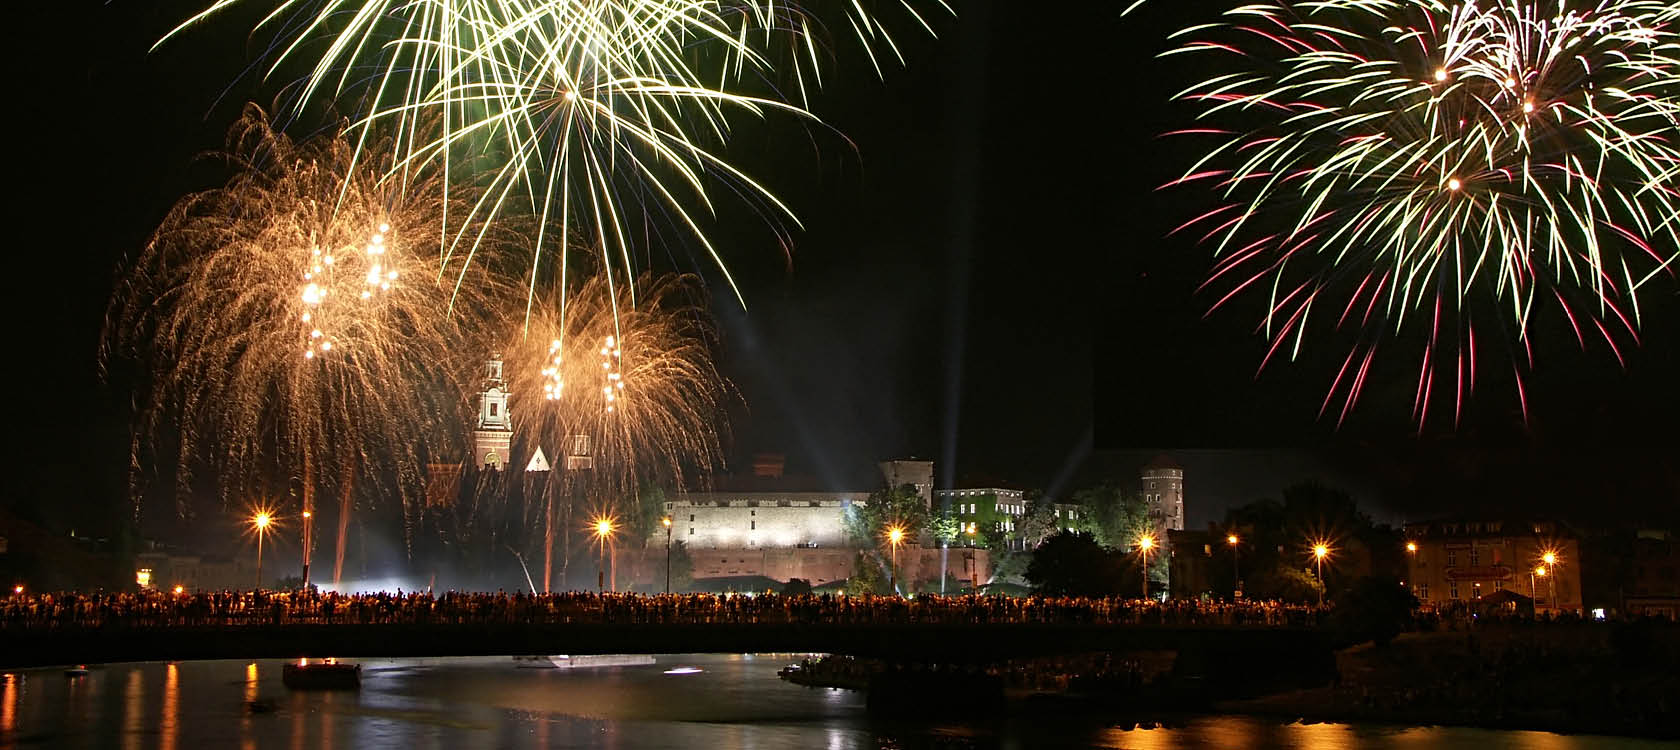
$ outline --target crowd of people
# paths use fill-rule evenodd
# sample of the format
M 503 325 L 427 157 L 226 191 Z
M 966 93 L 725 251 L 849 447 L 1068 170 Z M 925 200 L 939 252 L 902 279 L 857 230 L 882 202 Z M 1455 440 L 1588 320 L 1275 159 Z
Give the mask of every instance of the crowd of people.
M 1315 607 L 1258 601 L 1240 603 L 1083 597 L 921 596 L 911 598 L 822 594 L 642 594 L 577 592 L 546 594 L 495 592 L 390 592 L 349 594 L 315 591 L 227 591 L 179 593 L 150 590 L 137 592 L 18 594 L 0 601 L 0 629 L 47 628 L 123 628 L 308 624 L 551 624 L 574 623 L 635 624 L 1078 624 L 1303 627 L 1323 624 L 1326 611 Z

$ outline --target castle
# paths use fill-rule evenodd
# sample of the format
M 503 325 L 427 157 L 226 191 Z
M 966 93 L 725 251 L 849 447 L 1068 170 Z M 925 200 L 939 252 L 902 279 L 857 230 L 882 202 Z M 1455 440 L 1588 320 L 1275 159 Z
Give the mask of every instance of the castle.
M 997 487 L 934 489 L 934 463 L 920 460 L 893 460 L 880 463 L 882 482 L 874 487 L 833 491 L 810 479 L 785 475 L 781 456 L 757 456 L 750 476 L 715 478 L 709 491 L 683 493 L 663 505 L 670 527 L 620 551 L 620 564 L 628 562 L 628 580 L 646 586 L 661 572 L 666 541 L 681 541 L 690 554 L 695 579 L 763 576 L 782 581 L 800 577 L 818 586 L 851 577 L 857 549 L 846 533 L 846 515 L 867 503 L 870 493 L 883 487 L 911 486 L 929 508 L 949 509 L 963 528 L 980 528 L 1001 535 L 1010 549 L 1027 548 L 1022 522 L 1027 510 L 1022 490 Z M 473 464 L 489 471 L 501 471 L 512 464 L 513 420 L 502 360 L 498 354 L 487 360 L 471 437 Z M 925 537 L 898 548 L 901 580 L 912 582 L 954 577 L 961 586 L 978 586 L 992 581 L 990 551 L 961 543 L 941 547 Z M 1139 480 L 1153 525 L 1159 532 L 1184 529 L 1183 468 L 1162 457 L 1144 468 Z M 553 467 L 540 446 L 535 446 L 526 465 L 527 472 L 572 471 L 591 468 L 587 436 L 567 436 L 562 465 Z M 1079 528 L 1083 510 L 1074 504 L 1056 503 L 1056 527 Z M 434 484 L 447 488 L 447 469 L 460 467 L 434 465 Z

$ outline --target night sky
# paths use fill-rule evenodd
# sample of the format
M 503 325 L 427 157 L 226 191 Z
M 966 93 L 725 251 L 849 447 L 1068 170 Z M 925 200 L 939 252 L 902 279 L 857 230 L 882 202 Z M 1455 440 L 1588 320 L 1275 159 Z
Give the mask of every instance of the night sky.
M 1156 191 L 1188 164 L 1192 149 L 1159 133 L 1184 126 L 1191 111 L 1168 101 L 1196 72 L 1157 59 L 1169 32 L 1201 16 L 1212 3 L 1158 2 L 1123 20 L 1110 2 L 1059 4 L 1055 13 L 1010 12 L 990 2 L 962 2 L 934 41 L 905 32 L 905 69 L 887 68 L 884 82 L 856 58 L 812 104 L 833 131 L 781 120 L 743 127 L 728 154 L 788 201 L 803 223 L 785 249 L 750 211 L 726 207 L 713 231 L 742 285 L 744 309 L 722 285 L 722 277 L 680 245 L 652 254 L 655 265 L 706 273 L 725 332 L 724 366 L 745 400 L 732 421 L 734 464 L 762 451 L 787 453 L 790 468 L 838 488 L 874 481 L 874 460 L 910 455 L 939 461 L 940 483 L 1001 483 L 1063 491 L 1106 476 L 1127 479 L 1152 455 L 1170 449 L 1187 468 L 1189 522 L 1196 526 L 1291 482 L 1312 477 L 1350 489 L 1381 522 L 1452 512 L 1560 512 L 1591 519 L 1673 523 L 1680 487 L 1675 438 L 1680 300 L 1668 288 L 1643 300 L 1645 347 L 1628 353 L 1625 373 L 1601 344 L 1582 353 L 1569 341 L 1544 340 L 1525 425 L 1510 387 L 1494 382 L 1477 393 L 1461 426 L 1437 419 L 1418 436 L 1410 411 L 1416 360 L 1401 357 L 1342 430 L 1316 412 L 1342 353 L 1332 342 L 1255 376 L 1264 348 L 1251 307 L 1204 315 L 1214 299 L 1193 291 L 1210 266 L 1210 250 L 1166 234 L 1209 203 L 1193 191 Z M 52 5 L 38 26 L 75 32 L 33 35 L 13 69 L 12 250 L 13 396 L 27 440 L 13 452 L 5 503 L 42 509 L 53 521 L 121 515 L 126 447 L 126 393 L 104 385 L 97 370 L 98 337 L 115 270 L 180 195 L 218 179 L 192 156 L 214 148 L 246 99 L 271 103 L 276 89 L 240 72 L 262 51 L 244 35 L 253 12 L 235 12 L 153 54 L 149 44 L 201 3 L 119 1 Z

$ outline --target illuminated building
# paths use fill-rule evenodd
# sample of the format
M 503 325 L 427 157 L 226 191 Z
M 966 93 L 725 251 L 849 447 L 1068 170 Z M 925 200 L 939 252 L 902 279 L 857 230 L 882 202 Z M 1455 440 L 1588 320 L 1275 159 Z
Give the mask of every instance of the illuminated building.
M 479 408 L 473 435 L 474 465 L 499 470 L 511 460 L 511 446 L 513 431 L 509 403 L 510 395 L 503 374 L 503 365 L 500 355 L 494 355 L 486 364 L 484 384 L 479 396 Z
M 1164 531 L 1184 531 L 1184 469 L 1163 454 L 1141 470 L 1140 482 L 1143 495 L 1148 508 L 1148 514 L 1156 529 Z
M 1439 520 L 1405 525 L 1405 543 L 1416 544 L 1416 551 L 1407 551 L 1406 583 L 1423 607 L 1437 609 L 1475 608 L 1478 599 L 1504 590 L 1533 599 L 1535 612 L 1582 612 L 1582 566 L 1578 539 L 1556 522 L 1535 520 L 1468 520 Z

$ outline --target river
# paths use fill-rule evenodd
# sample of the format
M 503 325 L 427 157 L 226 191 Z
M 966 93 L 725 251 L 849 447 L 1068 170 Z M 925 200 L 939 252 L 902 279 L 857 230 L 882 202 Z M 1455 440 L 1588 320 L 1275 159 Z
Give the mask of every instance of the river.
M 1169 748 L 1257 750 L 1365 748 L 1579 750 L 1660 746 L 1628 739 L 1526 732 L 1323 724 L 1303 725 L 1234 716 L 1199 717 L 1170 728 L 1124 729 L 1086 720 L 1009 717 L 977 722 L 884 723 L 868 717 L 861 693 L 793 686 L 778 679 L 776 669 L 797 658 L 771 655 L 679 655 L 658 657 L 656 665 L 563 670 L 519 668 L 510 657 L 363 660 L 363 689 L 353 692 L 292 692 L 281 684 L 281 662 L 275 660 L 116 664 L 92 667 L 88 676 L 70 678 L 60 669 L 27 670 L 0 675 L 0 748 L 107 748 L 129 750 L 400 748 L 404 750 L 563 747 L 648 748 L 1025 748 L 1032 747 Z M 246 706 L 253 701 L 271 708 L 254 714 Z

